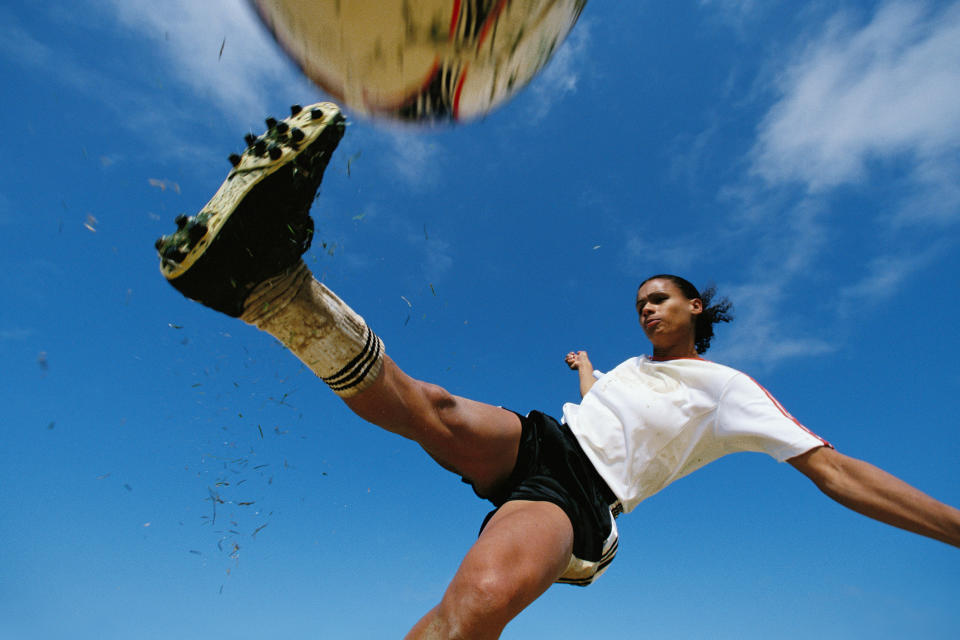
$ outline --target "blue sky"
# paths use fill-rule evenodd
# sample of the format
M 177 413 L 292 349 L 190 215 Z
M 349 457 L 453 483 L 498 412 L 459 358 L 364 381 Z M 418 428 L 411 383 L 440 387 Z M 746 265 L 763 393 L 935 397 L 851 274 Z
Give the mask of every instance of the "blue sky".
M 713 282 L 734 301 L 737 320 L 721 330 L 708 357 L 743 369 L 764 384 L 801 422 L 848 454 L 870 460 L 949 504 L 960 505 L 959 442 L 952 402 L 960 393 L 955 320 L 960 312 L 960 2 L 814 2 L 788 8 L 746 0 L 599 2 L 593 1 L 545 72 L 511 102 L 479 121 L 429 131 L 388 126 L 353 115 L 314 209 L 318 238 L 306 259 L 311 268 L 367 319 L 405 369 L 463 395 L 520 410 L 553 411 L 577 396 L 577 381 L 561 361 L 567 350 L 583 348 L 601 370 L 648 350 L 631 305 L 637 282 L 653 272 L 678 272 L 701 286 Z M 242 1 L 81 0 L 73 3 L 7 3 L 0 8 L 4 172 L 0 173 L 0 230 L 3 240 L 0 380 L 6 390 L 0 463 L 0 637 L 26 640 L 160 638 L 397 638 L 437 601 L 489 507 L 413 445 L 362 423 L 271 338 L 181 298 L 159 275 L 153 244 L 179 213 L 195 213 L 219 185 L 247 130 L 261 131 L 264 116 L 325 98 L 281 54 Z M 831 503 L 792 468 L 755 453 L 727 457 L 671 486 L 620 520 L 622 550 L 610 571 L 590 589 L 555 587 L 507 628 L 504 638 L 657 637 L 686 638 L 951 638 L 960 624 L 960 551 L 873 522 Z

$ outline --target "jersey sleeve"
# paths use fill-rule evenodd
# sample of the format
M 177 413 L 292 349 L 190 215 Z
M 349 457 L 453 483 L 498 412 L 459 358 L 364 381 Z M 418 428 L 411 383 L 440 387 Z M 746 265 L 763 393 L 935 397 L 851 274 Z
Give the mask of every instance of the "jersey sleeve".
M 766 389 L 744 374 L 738 373 L 728 383 L 721 397 L 717 420 L 717 435 L 730 453 L 738 451 L 752 451 L 765 453 L 782 462 L 820 446 L 831 446 L 828 442 L 811 432 L 788 413 L 783 407 Z

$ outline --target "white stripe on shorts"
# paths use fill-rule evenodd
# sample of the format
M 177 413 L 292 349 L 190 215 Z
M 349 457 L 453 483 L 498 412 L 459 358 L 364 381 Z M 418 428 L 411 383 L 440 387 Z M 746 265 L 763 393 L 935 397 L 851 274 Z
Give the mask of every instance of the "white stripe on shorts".
M 618 548 L 618 532 L 613 512 L 611 510 L 611 531 L 604 543 L 600 559 L 596 561 L 583 560 L 571 554 L 569 563 L 563 574 L 557 579 L 556 583 L 570 584 L 578 586 L 587 586 L 603 574 L 616 555 Z

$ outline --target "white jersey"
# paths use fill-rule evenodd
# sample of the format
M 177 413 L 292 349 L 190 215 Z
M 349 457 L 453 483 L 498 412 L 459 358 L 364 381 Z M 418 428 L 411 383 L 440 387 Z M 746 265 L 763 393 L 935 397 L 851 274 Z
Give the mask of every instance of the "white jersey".
M 568 403 L 563 406 L 563 417 L 598 472 L 628 511 L 675 480 L 726 454 L 742 451 L 765 452 L 781 462 L 827 443 L 803 427 L 762 387 L 746 375 L 729 367 L 698 358 L 655 361 L 643 356 L 629 359 L 606 374 L 601 374 L 580 404 Z

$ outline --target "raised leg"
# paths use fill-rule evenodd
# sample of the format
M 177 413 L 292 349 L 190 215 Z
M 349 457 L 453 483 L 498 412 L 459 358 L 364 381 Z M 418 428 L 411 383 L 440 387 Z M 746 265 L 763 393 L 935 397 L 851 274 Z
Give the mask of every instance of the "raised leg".
M 522 428 L 519 418 L 507 410 L 453 395 L 437 386 L 410 378 L 385 354 L 380 340 L 358 314 L 312 276 L 300 257 L 309 248 L 314 230 L 309 210 L 330 156 L 343 133 L 344 121 L 335 105 L 324 103 L 304 108 L 293 105 L 289 119 L 267 119 L 268 131 L 259 137 L 248 135 L 246 152 L 231 158 L 234 168 L 210 202 L 194 217 L 177 217 L 177 231 L 156 241 L 163 275 L 182 294 L 270 333 L 297 356 L 362 418 L 418 443 L 439 463 L 470 481 L 480 495 L 490 496 L 514 469 Z M 564 512 L 553 504 L 517 501 L 503 506 L 487 525 L 480 538 L 468 554 L 440 604 L 413 631 L 411 638 L 496 637 L 507 622 L 551 585 L 568 564 L 572 547 L 572 527 Z
M 545 502 L 511 501 L 502 506 L 487 524 L 478 540 L 467 554 L 439 604 L 418 622 L 406 637 L 411 640 L 458 639 L 482 640 L 498 638 L 507 623 L 549 588 L 565 569 L 570 557 L 573 541 L 573 529 L 565 513 L 554 504 Z
M 453 395 L 438 386 L 413 379 L 401 370 L 388 356 L 384 356 L 382 372 L 371 386 L 359 394 L 343 400 L 359 416 L 390 431 L 417 442 L 441 465 L 469 480 L 480 495 L 489 495 L 491 490 L 508 477 L 515 464 L 521 431 L 520 419 L 513 413 L 504 409 Z
M 331 291 L 312 277 L 302 261 L 294 270 L 272 279 L 251 293 L 241 318 L 276 337 L 335 391 L 355 413 L 375 424 L 418 443 L 442 466 L 467 478 L 481 495 L 486 495 L 510 474 L 514 466 L 521 430 L 519 418 L 513 413 L 497 407 L 455 396 L 438 386 L 413 379 L 402 371 L 383 351 L 381 342 L 361 318 Z

